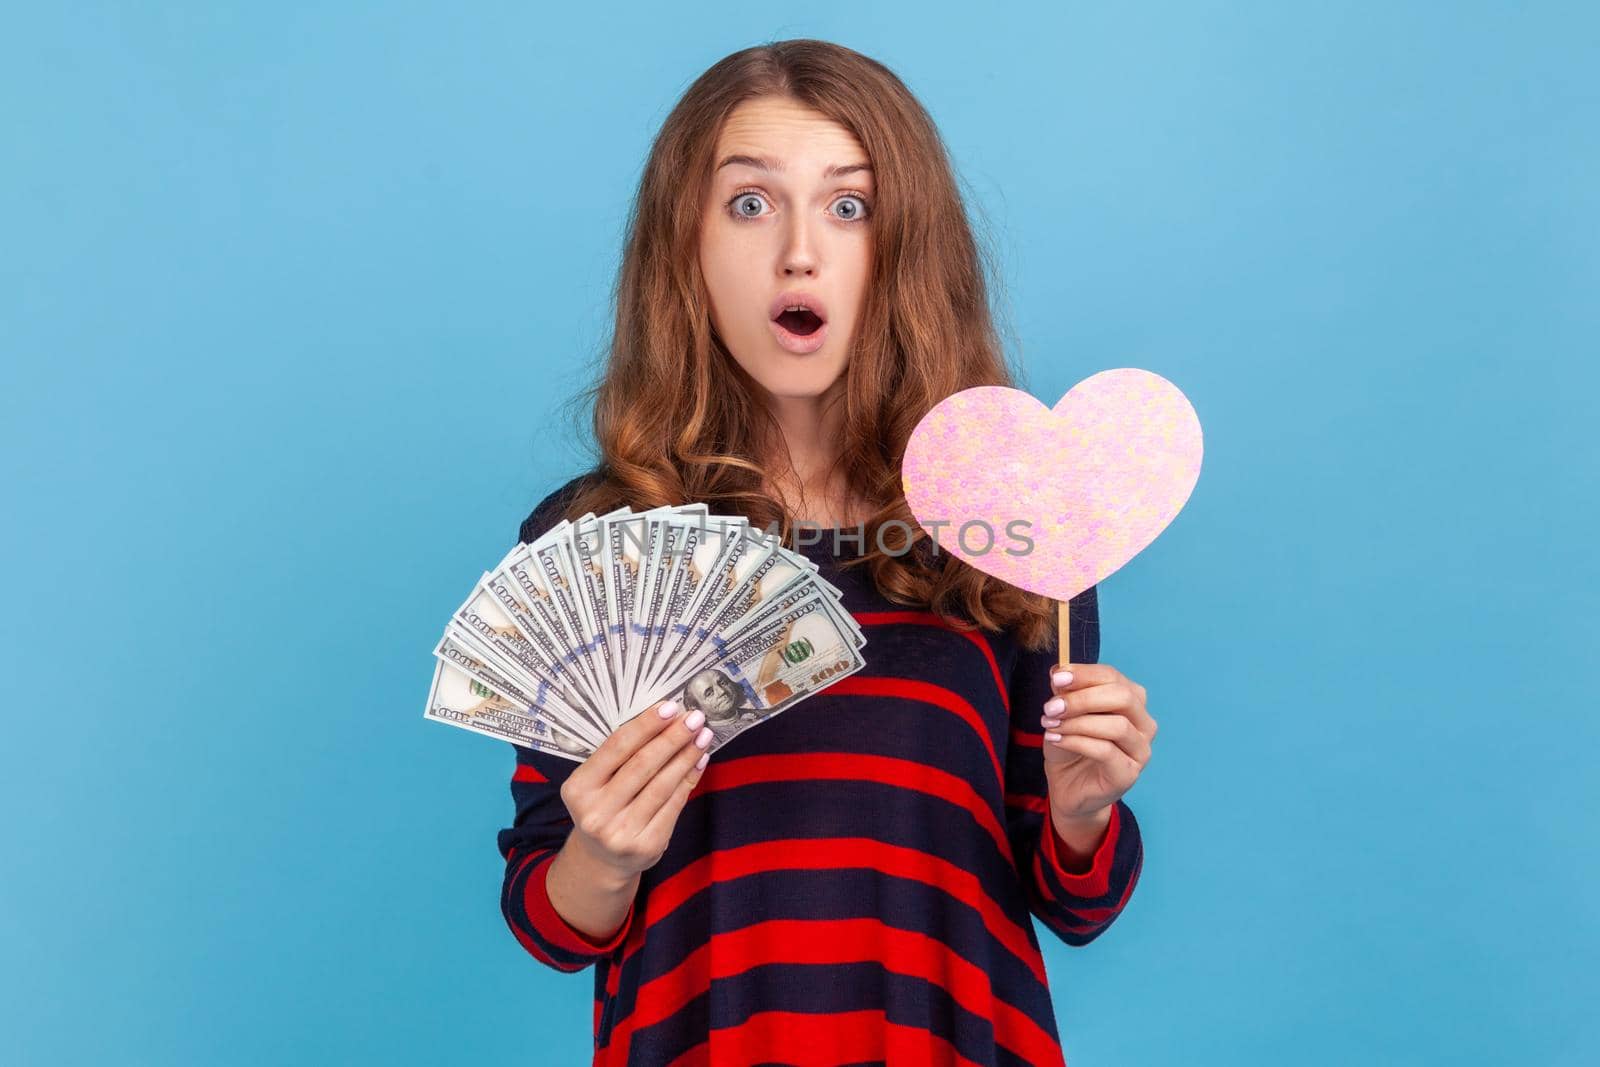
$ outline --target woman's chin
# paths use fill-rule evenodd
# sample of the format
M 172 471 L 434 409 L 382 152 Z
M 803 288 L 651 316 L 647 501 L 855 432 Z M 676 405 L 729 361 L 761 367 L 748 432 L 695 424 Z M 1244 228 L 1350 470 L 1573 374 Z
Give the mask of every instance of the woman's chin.
M 831 361 L 797 365 L 794 357 L 781 353 L 777 360 L 761 368 L 762 373 L 753 376 L 762 387 L 775 398 L 789 400 L 818 399 L 834 386 L 842 374 L 844 366 Z

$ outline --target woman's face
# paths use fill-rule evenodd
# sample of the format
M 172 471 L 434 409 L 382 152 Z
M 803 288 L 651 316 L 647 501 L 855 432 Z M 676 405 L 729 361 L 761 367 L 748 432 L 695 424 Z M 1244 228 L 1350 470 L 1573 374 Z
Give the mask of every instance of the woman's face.
M 875 191 L 870 169 L 828 174 L 829 168 L 870 164 L 864 149 L 848 130 L 793 100 L 765 97 L 745 102 L 732 112 L 719 136 L 708 200 L 704 206 L 699 258 L 710 296 L 713 327 L 737 363 L 774 398 L 819 398 L 841 375 L 847 362 L 872 265 L 871 213 Z M 783 347 L 772 323 L 772 304 L 785 292 L 803 292 L 820 300 L 826 317 L 820 347 L 810 353 L 796 353 Z M 731 155 L 766 161 L 771 169 L 741 161 L 724 163 Z

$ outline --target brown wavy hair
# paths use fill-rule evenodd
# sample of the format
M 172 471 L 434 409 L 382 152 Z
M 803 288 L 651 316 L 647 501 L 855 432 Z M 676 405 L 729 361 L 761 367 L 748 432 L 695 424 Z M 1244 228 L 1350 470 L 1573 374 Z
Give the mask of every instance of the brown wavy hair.
M 872 227 L 873 270 L 846 370 L 842 439 L 834 470 L 852 498 L 869 508 L 863 556 L 842 560 L 841 567 L 865 567 L 880 593 L 895 603 L 932 610 L 957 629 L 1010 629 L 1026 649 L 1044 648 L 1056 630 L 1055 603 L 987 575 L 932 545 L 905 502 L 899 472 L 909 434 L 932 405 L 963 388 L 1015 384 L 989 310 L 984 265 L 990 258 L 975 241 L 947 152 L 933 120 L 899 78 L 883 64 L 841 45 L 814 39 L 793 39 L 746 48 L 717 61 L 690 86 L 665 120 L 651 147 L 626 224 L 625 248 L 612 294 L 615 325 L 595 383 L 569 402 L 591 416 L 598 454 L 594 471 L 567 505 L 564 516 L 700 502 L 713 514 L 737 514 L 792 543 L 793 518 L 765 487 L 769 442 L 782 437 L 756 386 L 714 333 L 697 253 L 702 212 L 721 126 L 738 104 L 763 96 L 785 97 L 819 112 L 853 133 L 869 156 L 877 186 Z

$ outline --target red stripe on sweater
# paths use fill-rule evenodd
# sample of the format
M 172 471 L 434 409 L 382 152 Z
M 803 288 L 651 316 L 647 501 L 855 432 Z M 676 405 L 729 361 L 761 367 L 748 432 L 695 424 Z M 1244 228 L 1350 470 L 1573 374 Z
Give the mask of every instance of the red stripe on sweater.
M 560 969 L 564 965 L 557 962 L 531 934 L 514 920 L 510 924 L 513 934 L 526 951 L 545 964 Z M 535 850 L 515 861 L 516 865 L 510 877 L 513 884 L 527 866 L 543 857 L 548 853 L 553 854 L 553 850 Z M 516 854 L 512 852 L 514 860 Z
M 1075 916 L 1082 917 L 1090 921 L 1091 926 L 1102 924 L 1123 910 L 1131 896 L 1142 872 L 1142 853 L 1142 844 L 1132 864 L 1132 875 L 1121 893 L 1117 902 L 1113 905 L 1096 908 L 1077 908 L 1063 902 L 1061 906 Z M 1040 862 L 1036 854 L 1035 866 Z
M 719 1064 L 780 1062 L 801 1067 L 830 1067 L 837 1064 L 869 1061 L 924 1064 L 933 1067 L 982 1067 L 973 1061 L 959 1055 L 947 1041 L 923 1029 L 890 1022 L 882 1010 L 861 1010 L 826 1014 L 767 1011 L 754 1014 L 741 1025 L 712 1030 L 715 1052 L 706 1041 L 671 1061 L 668 1067 L 715 1067 Z
M 645 942 L 649 929 L 710 884 L 771 871 L 867 868 L 892 876 L 919 881 L 971 906 L 994 938 L 1028 967 L 1040 983 L 1048 985 L 1042 957 L 1033 947 L 1024 928 L 1010 919 L 973 872 L 920 850 L 864 838 L 793 838 L 757 842 L 732 848 L 712 850 L 650 890 L 641 921 L 636 915 L 625 942 L 623 964 Z
M 842 696 L 859 695 L 873 697 L 891 697 L 919 701 L 948 711 L 964 721 L 981 740 L 989 756 L 998 782 L 1004 782 L 1004 775 L 994 743 L 980 715 L 964 697 L 949 688 L 914 679 L 882 676 L 864 676 L 858 673 L 843 678 L 829 686 L 826 691 L 831 695 Z
M 1117 839 L 1121 828 L 1120 806 L 1114 803 L 1104 836 L 1091 859 L 1090 870 L 1083 872 L 1071 872 L 1066 870 L 1057 844 L 1058 834 L 1053 820 L 1047 820 L 1041 829 L 1041 842 L 1034 859 L 1041 896 L 1054 903 L 1055 899 L 1042 877 L 1041 867 L 1047 865 L 1066 890 L 1074 896 L 1088 898 L 1103 896 L 1108 891 L 1110 874 L 1113 867 Z
M 1023 794 L 1007 793 L 1005 797 L 1005 803 L 1010 806 L 1022 808 L 1030 812 L 1039 813 L 1047 813 L 1049 809 L 1048 798 L 1029 794 Z
M 966 809 L 993 840 L 1008 863 L 1016 864 L 1008 836 L 990 808 L 964 778 L 912 760 L 872 755 L 822 752 L 747 756 L 709 765 L 690 796 L 766 782 L 828 780 L 851 780 L 879 783 L 934 795 Z M 702 880 L 697 884 L 674 882 L 680 887 L 675 898 L 667 898 L 659 887 L 651 895 L 656 907 L 666 909 L 647 913 L 659 918 L 707 884 Z M 616 995 L 620 985 L 621 965 L 609 969 L 606 986 L 608 995 Z M 624 960 L 642 945 L 642 936 L 628 940 L 624 952 Z
M 844 752 L 810 752 L 801 754 L 777 754 L 744 756 L 722 762 L 710 762 L 690 797 L 721 790 L 779 781 L 843 780 L 877 783 L 929 794 L 966 809 L 991 837 L 1008 861 L 1012 860 L 1010 841 L 991 807 L 965 778 L 917 761 L 895 757 Z
M 988 807 L 966 779 L 915 761 L 876 756 L 860 756 L 848 753 L 820 753 L 746 757 L 708 768 L 694 794 L 766 781 L 814 779 L 847 779 L 869 781 L 926 792 L 965 807 L 992 838 L 1009 862 L 1014 862 L 1008 838 Z M 889 685 L 871 690 L 949 707 L 975 728 L 985 742 L 993 763 L 998 767 L 994 749 L 970 705 L 950 691 L 930 684 L 883 678 Z M 519 764 L 512 781 L 548 781 L 532 766 Z M 529 915 L 541 917 L 545 909 L 536 902 Z M 904 685 L 936 692 L 905 692 Z M 842 689 L 853 679 L 846 678 L 831 688 Z
M 950 625 L 935 613 L 926 611 L 854 612 L 853 617 L 859 625 L 881 625 L 904 624 L 929 625 L 956 633 L 966 638 L 981 650 L 988 664 L 1004 707 L 1009 713 L 1009 690 L 1002 676 L 991 645 L 977 630 L 961 631 Z
M 609 953 L 622 943 L 628 924 L 633 921 L 637 896 L 630 904 L 621 925 L 603 941 L 599 941 L 572 926 L 555 908 L 549 897 L 546 879 L 549 868 L 560 850 L 552 848 L 529 875 L 524 891 L 524 906 L 530 923 L 539 934 L 556 947 L 577 954 Z
M 708 943 L 694 950 L 678 967 L 640 986 L 633 1010 L 618 1023 L 602 1053 L 610 1062 L 625 1063 L 632 1033 L 672 1016 L 714 981 L 733 977 L 751 968 L 775 962 L 828 965 L 866 961 L 879 963 L 892 972 L 922 979 L 947 991 L 962 1008 L 992 1023 L 997 1041 L 1033 1065 L 1060 1062 L 1061 1050 L 1050 1034 L 1017 1008 L 997 998 L 986 972 L 936 939 L 920 933 L 898 929 L 874 918 L 841 920 L 770 920 L 712 936 Z

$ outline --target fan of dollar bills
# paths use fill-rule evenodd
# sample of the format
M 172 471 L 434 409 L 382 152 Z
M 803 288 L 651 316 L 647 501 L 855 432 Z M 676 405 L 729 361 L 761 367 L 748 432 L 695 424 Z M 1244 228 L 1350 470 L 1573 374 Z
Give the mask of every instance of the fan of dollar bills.
M 705 505 L 684 505 L 637 512 L 627 509 L 562 521 L 530 544 L 519 544 L 481 580 L 450 620 L 434 652 L 437 662 L 424 717 L 581 762 L 613 731 L 640 712 L 668 696 L 704 713 L 714 736 L 707 751 L 863 667 L 864 637 L 832 584 L 820 576 L 815 564 L 740 517 L 706 515 Z

